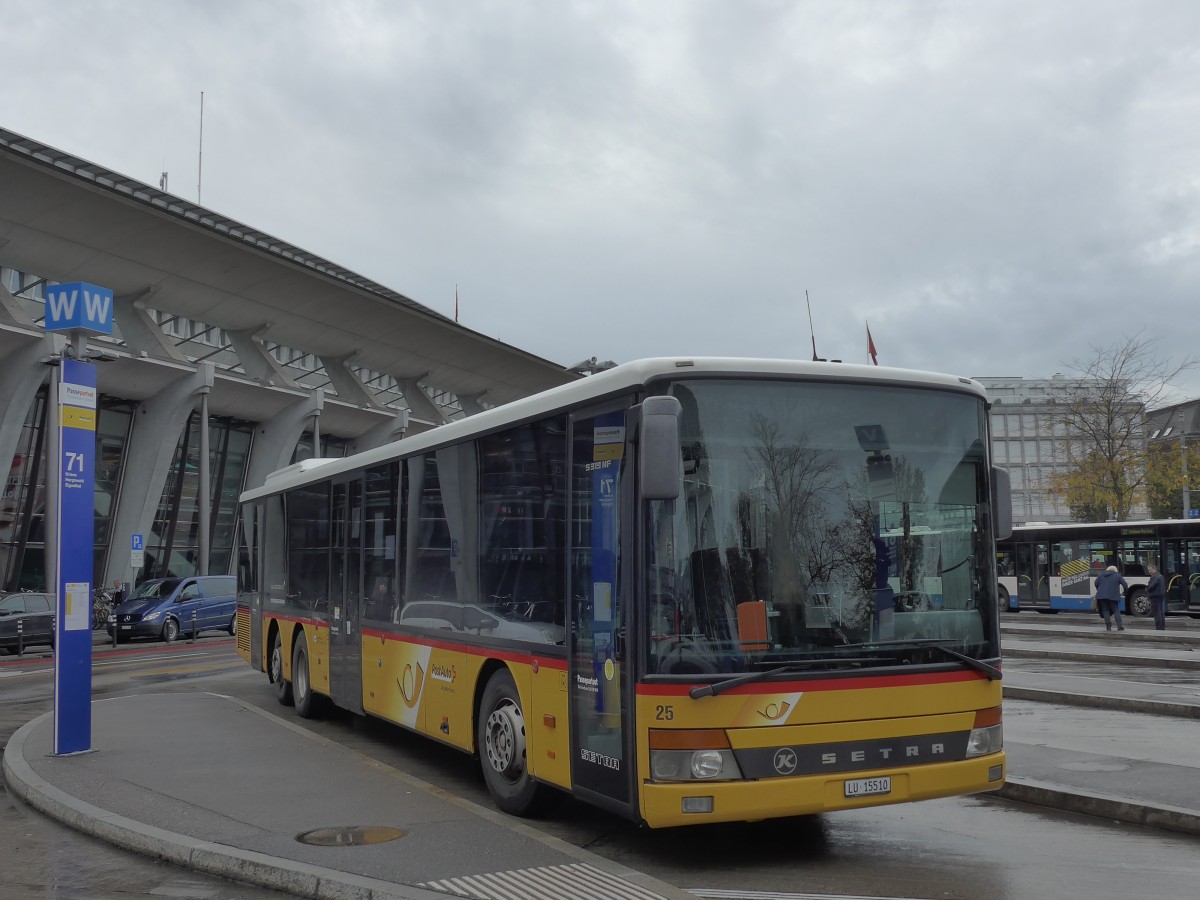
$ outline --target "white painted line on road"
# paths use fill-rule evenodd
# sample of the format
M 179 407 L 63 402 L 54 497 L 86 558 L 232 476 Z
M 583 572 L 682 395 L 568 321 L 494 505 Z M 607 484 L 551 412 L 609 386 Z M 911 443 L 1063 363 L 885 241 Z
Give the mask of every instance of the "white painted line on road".
M 624 880 L 585 863 L 560 865 L 450 878 L 420 883 L 418 887 L 427 888 L 471 900 L 510 900 L 528 897 L 553 897 L 574 900 L 662 900 L 662 895 L 639 885 Z
M 876 896 L 815 893 L 741 891 L 737 890 L 704 889 L 688 889 L 688 892 L 707 900 L 931 900 L 927 898 L 881 897 Z

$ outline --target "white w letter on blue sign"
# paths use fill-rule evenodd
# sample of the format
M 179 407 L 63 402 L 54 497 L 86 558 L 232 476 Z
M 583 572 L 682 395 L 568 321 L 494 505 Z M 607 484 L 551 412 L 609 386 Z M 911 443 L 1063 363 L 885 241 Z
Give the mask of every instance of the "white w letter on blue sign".
M 75 305 L 78 292 L 72 289 L 69 294 L 65 291 L 47 292 L 47 301 L 50 306 L 52 320 L 56 321 L 73 319 L 75 311 Z
M 89 321 L 103 323 L 109 319 L 111 298 L 105 294 L 89 292 L 85 289 L 84 297 L 86 316 Z

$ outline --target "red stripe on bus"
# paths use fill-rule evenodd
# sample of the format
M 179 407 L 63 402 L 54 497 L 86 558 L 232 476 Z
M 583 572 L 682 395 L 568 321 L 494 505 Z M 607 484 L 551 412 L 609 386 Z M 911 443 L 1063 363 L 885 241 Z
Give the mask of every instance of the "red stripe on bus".
M 946 684 L 977 680 L 986 677 L 980 673 L 970 672 L 910 674 L 891 676 L 850 677 L 841 679 L 808 680 L 794 679 L 783 681 L 763 682 L 731 688 L 721 694 L 775 694 L 793 691 L 824 691 L 853 690 L 920 685 Z M 636 689 L 637 695 L 652 696 L 684 696 L 698 684 L 639 684 Z
M 330 629 L 330 623 L 314 618 L 295 616 L 279 613 L 264 614 L 264 617 L 322 628 Z

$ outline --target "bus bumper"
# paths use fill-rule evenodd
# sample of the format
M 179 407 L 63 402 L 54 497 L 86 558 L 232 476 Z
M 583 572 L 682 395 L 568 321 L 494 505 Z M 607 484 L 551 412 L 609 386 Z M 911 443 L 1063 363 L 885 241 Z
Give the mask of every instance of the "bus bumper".
M 747 821 L 829 812 L 992 791 L 1003 787 L 1006 770 L 1006 755 L 1001 752 L 973 759 L 904 768 L 879 769 L 821 775 L 729 782 L 648 783 L 642 784 L 641 813 L 646 825 L 655 828 L 707 823 Z M 845 783 L 850 780 L 884 777 L 891 777 L 891 789 L 888 793 L 849 798 L 845 796 Z M 683 812 L 685 808 L 706 807 L 706 798 L 711 798 L 711 812 Z

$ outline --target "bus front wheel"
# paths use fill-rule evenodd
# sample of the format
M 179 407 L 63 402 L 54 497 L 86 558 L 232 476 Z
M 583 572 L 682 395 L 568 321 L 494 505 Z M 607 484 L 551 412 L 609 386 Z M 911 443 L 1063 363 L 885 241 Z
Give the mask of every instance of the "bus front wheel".
M 483 694 L 477 725 L 477 743 L 484 779 L 496 805 L 504 812 L 519 816 L 530 816 L 542 811 L 553 798 L 552 789 L 538 783 L 528 772 L 525 723 L 518 690 L 509 672 L 503 668 L 492 675 Z
M 293 693 L 291 683 L 285 679 L 283 671 L 283 657 L 281 636 L 277 631 L 273 638 L 271 651 L 269 659 L 269 678 L 274 687 L 274 691 L 279 703 L 283 705 L 290 705 L 293 701 Z

